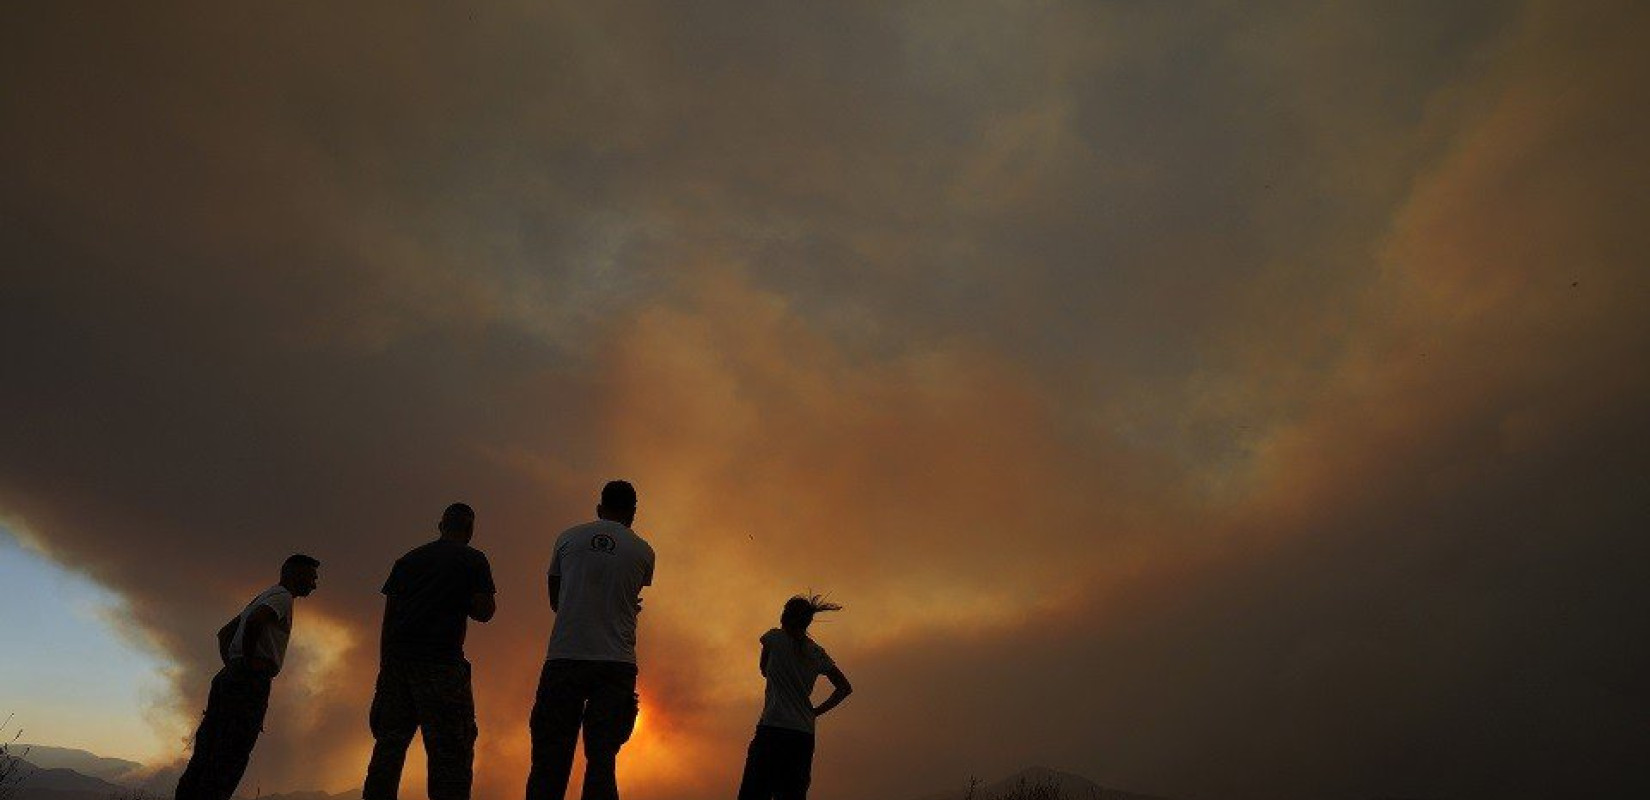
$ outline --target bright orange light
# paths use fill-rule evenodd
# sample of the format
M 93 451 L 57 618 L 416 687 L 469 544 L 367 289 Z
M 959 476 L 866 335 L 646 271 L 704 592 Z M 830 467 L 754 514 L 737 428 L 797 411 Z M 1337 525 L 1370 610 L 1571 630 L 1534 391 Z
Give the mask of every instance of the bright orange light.
M 619 760 L 621 786 L 633 786 L 642 793 L 651 793 L 671 788 L 693 787 L 705 779 L 702 768 L 696 770 L 695 765 L 705 763 L 702 744 L 670 719 L 667 708 L 648 702 L 644 686 L 635 729 Z

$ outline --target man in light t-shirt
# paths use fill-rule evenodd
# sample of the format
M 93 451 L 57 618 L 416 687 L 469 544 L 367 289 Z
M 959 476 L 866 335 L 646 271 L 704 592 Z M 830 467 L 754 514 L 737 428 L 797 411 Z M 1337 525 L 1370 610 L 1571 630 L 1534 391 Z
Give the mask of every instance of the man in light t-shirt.
M 636 492 L 628 481 L 610 481 L 603 489 L 597 511 L 598 520 L 568 529 L 557 538 L 549 567 L 549 598 L 556 616 L 530 722 L 532 765 L 526 789 L 526 800 L 563 800 L 570 774 L 581 727 L 584 733 L 586 764 L 582 800 L 617 800 L 616 755 L 632 733 L 638 709 L 636 635 L 641 590 L 652 583 L 655 559 L 653 548 L 630 528 L 636 512 Z
M 219 653 L 225 665 L 213 679 L 203 719 L 195 735 L 192 755 L 176 787 L 175 800 L 228 800 L 239 785 L 262 727 L 273 679 L 281 670 L 292 627 L 294 598 L 308 596 L 317 588 L 319 560 L 297 553 L 284 561 L 279 583 L 261 592 L 218 632 Z

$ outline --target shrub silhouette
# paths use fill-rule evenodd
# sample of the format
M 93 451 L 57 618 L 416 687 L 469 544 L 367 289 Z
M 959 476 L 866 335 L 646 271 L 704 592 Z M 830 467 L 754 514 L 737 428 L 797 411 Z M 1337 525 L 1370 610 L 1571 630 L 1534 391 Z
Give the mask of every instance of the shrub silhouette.
M 25 773 L 26 763 L 22 759 L 29 749 L 25 746 L 21 753 L 13 752 L 23 731 L 19 728 L 9 739 L 0 738 L 0 800 L 8 800 L 17 793 L 18 786 Z M 4 729 L 10 725 L 14 715 L 8 715 L 4 723 L 0 723 L 0 737 L 3 737 Z
M 1011 788 L 993 792 L 984 790 L 979 778 L 972 778 L 963 800 L 1113 800 L 1132 796 L 1124 792 L 1091 788 L 1088 792 L 1080 794 L 1070 794 L 1053 778 L 1029 779 L 1021 776 Z
M 1072 798 L 1067 796 L 1056 782 L 1049 780 L 1028 780 L 1022 776 L 1008 791 L 997 793 L 988 793 L 981 791 L 979 779 L 972 779 L 964 800 L 1089 800 L 1085 798 Z

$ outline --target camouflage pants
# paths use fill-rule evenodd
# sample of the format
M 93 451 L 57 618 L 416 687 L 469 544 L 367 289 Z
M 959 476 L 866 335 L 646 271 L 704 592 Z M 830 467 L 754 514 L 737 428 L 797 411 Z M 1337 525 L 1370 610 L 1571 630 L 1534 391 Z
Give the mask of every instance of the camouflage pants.
M 248 765 L 251 753 L 262 729 L 271 688 L 271 679 L 237 664 L 224 667 L 212 680 L 206 709 L 194 739 L 192 754 L 176 788 L 175 800 L 228 800 L 237 788 Z
M 381 665 L 370 713 L 370 724 L 375 743 L 363 790 L 363 800 L 396 800 L 406 754 L 415 733 L 422 731 L 428 770 L 428 793 L 431 800 L 468 800 L 471 794 L 473 757 L 477 731 L 469 665 L 387 659 Z
M 530 720 L 531 745 L 531 768 L 526 790 L 526 800 L 563 800 L 581 727 L 584 735 L 586 766 L 582 800 L 617 800 L 616 755 L 633 731 L 638 711 L 638 699 L 635 693 L 637 667 L 630 663 L 555 659 L 545 662 Z

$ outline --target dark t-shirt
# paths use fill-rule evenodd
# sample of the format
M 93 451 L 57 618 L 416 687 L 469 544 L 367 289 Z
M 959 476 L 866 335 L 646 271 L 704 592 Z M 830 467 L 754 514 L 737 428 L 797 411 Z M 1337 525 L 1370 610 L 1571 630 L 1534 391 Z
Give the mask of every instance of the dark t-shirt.
M 381 592 L 393 598 L 387 607 L 381 646 L 381 656 L 420 661 L 463 662 L 463 647 L 471 598 L 476 593 L 496 593 L 489 564 L 483 553 L 465 544 L 446 540 L 437 540 L 410 551 L 396 562 Z

